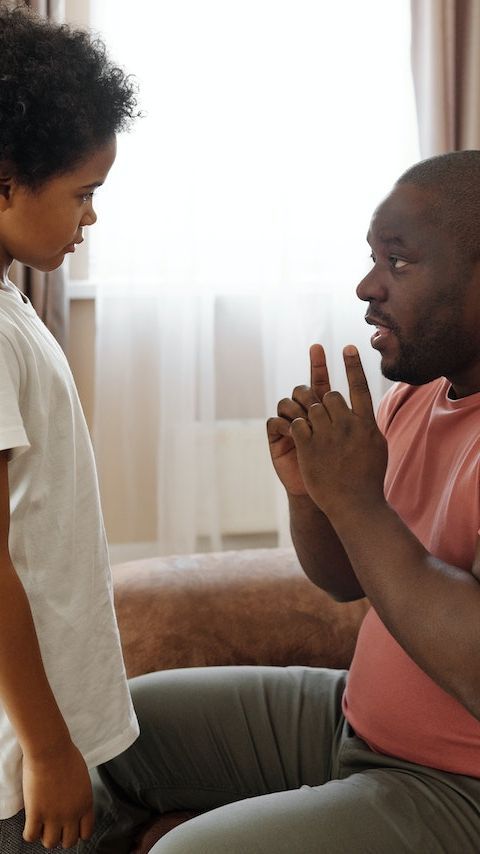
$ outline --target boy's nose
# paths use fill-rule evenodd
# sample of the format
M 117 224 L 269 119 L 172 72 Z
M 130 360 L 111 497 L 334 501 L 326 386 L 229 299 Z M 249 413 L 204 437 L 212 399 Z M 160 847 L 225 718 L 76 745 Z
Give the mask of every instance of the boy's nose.
M 88 212 L 86 212 L 82 218 L 80 225 L 83 227 L 93 225 L 97 220 L 97 215 L 92 207 Z

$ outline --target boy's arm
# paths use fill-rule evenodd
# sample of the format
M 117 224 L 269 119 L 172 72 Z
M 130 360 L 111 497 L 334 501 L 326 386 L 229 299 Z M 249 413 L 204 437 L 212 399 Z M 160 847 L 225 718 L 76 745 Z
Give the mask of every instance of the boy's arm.
M 31 842 L 40 839 L 47 848 L 61 844 L 65 847 L 73 847 L 79 838 L 88 839 L 93 829 L 92 793 L 88 772 L 82 756 L 73 743 L 48 681 L 44 668 L 28 599 L 10 558 L 8 540 L 10 518 L 7 452 L 0 453 L 0 701 L 14 728 L 23 753 L 23 788 L 26 817 L 24 839 Z

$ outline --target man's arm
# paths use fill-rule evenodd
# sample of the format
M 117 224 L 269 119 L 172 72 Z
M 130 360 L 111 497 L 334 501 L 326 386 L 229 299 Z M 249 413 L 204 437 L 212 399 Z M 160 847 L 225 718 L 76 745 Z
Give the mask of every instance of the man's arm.
M 310 386 L 297 386 L 292 393 L 292 397 L 281 400 L 278 405 L 277 416 L 268 420 L 267 429 L 271 457 L 275 470 L 287 493 L 289 504 L 291 533 L 296 552 L 305 574 L 318 586 L 340 601 L 346 601 L 363 597 L 364 593 L 356 577 L 344 548 L 328 519 L 308 494 L 299 469 L 296 448 L 290 430 L 292 422 L 297 418 L 306 418 L 308 409 L 314 402 L 319 402 L 330 389 L 329 379 L 323 347 L 317 344 L 310 347 L 311 379 Z
M 293 543 L 300 563 L 308 578 L 338 601 L 350 601 L 364 597 L 365 593 L 359 582 L 344 548 L 337 534 L 326 516 L 308 496 L 299 496 L 289 495 L 290 529 Z
M 438 684 L 455 697 L 474 715 L 480 718 L 480 545 L 477 549 L 472 573 L 447 564 L 429 554 L 386 501 L 383 490 L 387 458 L 386 443 L 376 425 L 367 384 L 357 352 L 352 348 L 346 348 L 345 357 L 352 407 L 351 411 L 341 395 L 335 392 L 323 397 L 323 404 L 314 404 L 309 410 L 308 419 L 297 419 L 291 427 L 305 484 L 311 497 L 327 516 L 342 544 L 361 585 L 385 626 L 415 662 Z
M 337 532 L 374 607 L 386 627 L 415 662 L 439 685 L 454 696 L 476 717 L 480 720 L 480 582 L 474 574 L 440 561 L 427 551 L 387 503 L 383 503 L 369 509 L 358 507 L 336 515 L 334 522 Z M 480 565 L 480 546 L 477 546 L 475 562 Z
M 0 455 L 0 700 L 14 728 L 23 752 L 23 787 L 26 816 L 24 836 L 26 841 L 34 841 L 40 838 L 48 848 L 63 843 L 64 847 L 73 847 L 80 837 L 89 838 L 93 828 L 92 795 L 89 777 L 83 758 L 72 742 L 68 729 L 59 709 L 45 673 L 30 607 L 25 591 L 12 564 L 8 549 L 9 515 L 9 495 L 7 454 L 4 450 Z

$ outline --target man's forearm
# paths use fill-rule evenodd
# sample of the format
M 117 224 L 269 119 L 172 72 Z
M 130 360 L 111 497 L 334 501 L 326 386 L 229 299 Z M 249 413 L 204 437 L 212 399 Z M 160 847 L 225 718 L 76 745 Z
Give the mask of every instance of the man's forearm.
M 289 496 L 290 524 L 292 538 L 299 561 L 305 573 L 313 583 L 325 590 L 333 597 L 341 601 L 347 601 L 364 597 L 364 592 L 356 577 L 344 548 L 326 516 L 318 508 L 308 496 Z
M 69 732 L 57 704 L 45 673 L 29 603 L 23 587 L 7 554 L 0 557 L 0 700 L 15 730 L 23 751 L 33 757 L 47 757 L 69 740 Z
M 438 684 L 458 699 L 471 713 L 480 719 L 480 583 L 471 573 L 438 560 L 429 554 L 386 501 L 372 506 L 354 505 L 332 517 L 333 524 L 362 586 L 379 616 L 392 635 L 418 665 Z

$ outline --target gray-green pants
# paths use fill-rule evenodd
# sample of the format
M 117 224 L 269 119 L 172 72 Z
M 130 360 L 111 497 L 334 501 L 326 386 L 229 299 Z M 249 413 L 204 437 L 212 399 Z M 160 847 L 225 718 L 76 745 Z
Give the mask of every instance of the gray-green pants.
M 445 773 L 372 752 L 353 732 L 340 712 L 345 672 L 311 668 L 224 667 L 167 671 L 132 680 L 131 688 L 141 727 L 141 738 L 127 751 L 99 771 L 108 789 L 97 786 L 99 823 L 89 851 L 101 854 L 127 854 L 134 828 L 154 812 L 181 809 L 209 810 L 170 832 L 151 849 L 156 854 L 360 854 L 477 854 L 480 850 L 480 779 Z

